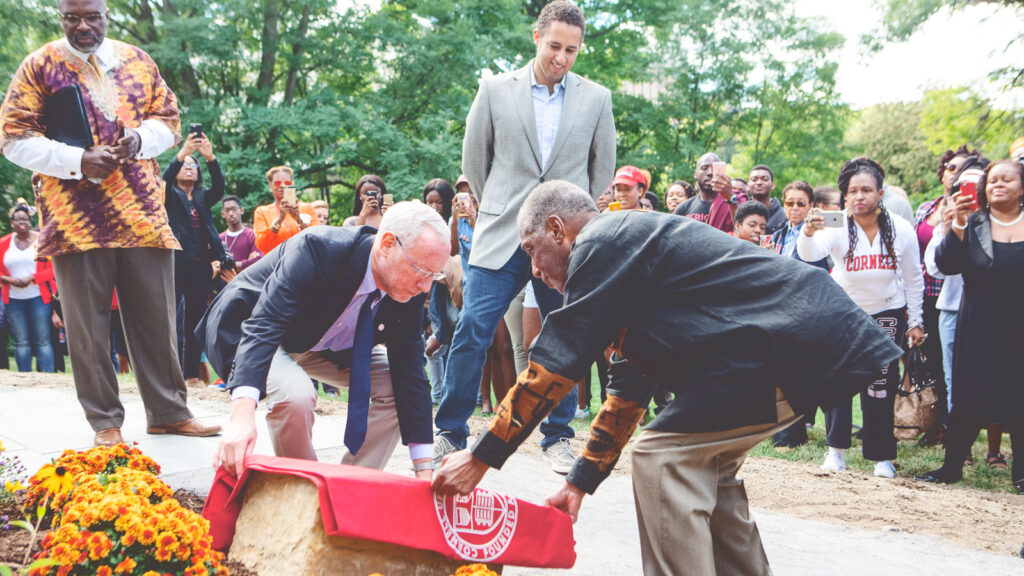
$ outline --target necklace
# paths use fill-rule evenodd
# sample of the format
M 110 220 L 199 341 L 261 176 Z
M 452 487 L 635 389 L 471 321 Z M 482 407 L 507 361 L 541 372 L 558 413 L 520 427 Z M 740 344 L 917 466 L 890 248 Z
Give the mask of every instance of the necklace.
M 990 213 L 989 216 L 993 223 L 1005 227 L 1011 227 L 1024 220 L 1024 211 L 1023 209 L 1013 221 L 1005 222 L 1000 220 Z

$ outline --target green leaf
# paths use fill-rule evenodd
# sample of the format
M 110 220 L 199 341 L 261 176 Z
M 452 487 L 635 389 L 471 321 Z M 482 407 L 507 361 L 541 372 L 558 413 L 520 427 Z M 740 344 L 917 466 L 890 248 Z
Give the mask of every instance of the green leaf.
M 38 506 L 36 512 L 36 514 L 37 518 L 41 520 L 45 515 L 47 510 L 46 506 Z
M 33 562 L 27 567 L 30 571 L 34 569 L 49 566 L 54 566 L 59 564 L 58 560 L 51 558 L 41 558 Z
M 105 473 L 101 473 L 97 475 L 97 480 L 100 485 L 105 488 L 110 482 L 109 476 Z
M 0 565 L 0 576 L 12 576 L 12 571 L 10 567 L 6 565 Z
M 33 526 L 29 522 L 25 521 L 10 521 L 9 524 L 16 527 L 29 531 L 33 531 Z

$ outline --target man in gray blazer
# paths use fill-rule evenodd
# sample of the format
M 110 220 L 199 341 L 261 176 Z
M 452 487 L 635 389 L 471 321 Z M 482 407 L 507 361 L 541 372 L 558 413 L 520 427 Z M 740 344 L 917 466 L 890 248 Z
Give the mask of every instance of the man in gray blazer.
M 615 166 L 615 133 L 610 90 L 570 72 L 583 41 L 585 23 L 582 11 L 572 2 L 556 0 L 543 8 L 533 34 L 537 55 L 524 68 L 482 80 L 467 119 L 462 168 L 480 202 L 468 268 L 465 272 L 463 312 L 456 329 L 446 371 L 443 396 L 434 421 L 439 431 L 434 444 L 434 459 L 440 462 L 446 454 L 465 448 L 469 431 L 466 423 L 474 408 L 487 349 L 511 301 L 531 278 L 542 316 L 562 306 L 562 297 L 533 275 L 529 257 L 520 246 L 516 217 L 528 193 L 543 181 L 560 179 L 573 182 L 596 198 L 611 182 Z M 575 390 L 556 407 L 541 427 L 543 453 L 556 472 L 568 474 L 574 459 L 567 440 L 575 435 L 569 423 L 576 411 Z

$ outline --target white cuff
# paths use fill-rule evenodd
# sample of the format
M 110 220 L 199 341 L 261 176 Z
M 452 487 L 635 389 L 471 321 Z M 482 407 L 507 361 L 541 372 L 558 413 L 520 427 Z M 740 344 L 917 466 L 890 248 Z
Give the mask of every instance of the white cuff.
M 174 144 L 175 138 L 168 128 L 166 124 L 161 121 L 153 119 L 147 119 L 142 122 L 139 127 L 134 129 L 140 138 L 140 149 L 136 157 L 138 159 L 147 159 L 154 158 L 158 156 Z
M 234 400 L 240 398 L 248 398 L 259 404 L 260 396 L 260 390 L 254 387 L 241 385 L 231 389 L 231 399 Z
M 60 152 L 61 162 L 65 175 L 64 179 L 77 180 L 84 178 L 81 166 L 85 150 L 81 148 L 64 145 Z
M 420 444 L 410 443 L 408 446 L 410 457 L 413 460 L 429 458 L 433 458 L 433 448 L 432 444 Z

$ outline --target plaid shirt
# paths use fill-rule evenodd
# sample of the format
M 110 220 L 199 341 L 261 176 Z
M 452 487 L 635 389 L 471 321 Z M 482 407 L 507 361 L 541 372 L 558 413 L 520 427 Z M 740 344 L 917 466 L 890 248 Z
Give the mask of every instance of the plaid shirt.
M 939 201 L 942 197 L 941 196 L 933 200 L 925 202 L 919 208 L 916 214 L 915 221 L 915 232 L 937 208 Z M 924 286 L 924 297 L 938 298 L 940 292 L 943 284 L 943 280 L 934 278 L 929 275 L 926 270 L 923 270 Z M 927 244 L 920 246 L 922 259 Z

